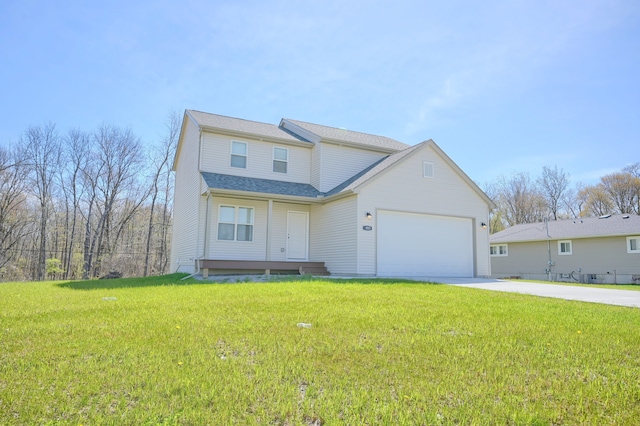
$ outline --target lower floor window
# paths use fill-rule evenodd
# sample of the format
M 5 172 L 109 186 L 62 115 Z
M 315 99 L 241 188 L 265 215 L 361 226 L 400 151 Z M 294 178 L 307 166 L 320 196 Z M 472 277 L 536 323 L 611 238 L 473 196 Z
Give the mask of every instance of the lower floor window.
M 505 243 L 500 245 L 491 245 L 490 248 L 490 255 L 493 256 L 507 256 L 508 254 L 508 247 Z
M 630 253 L 640 253 L 640 236 L 635 236 L 631 237 L 627 237 L 627 252 Z
M 218 240 L 239 241 L 253 241 L 253 208 L 230 206 L 220 206 L 218 221 Z
M 570 240 L 565 240 L 567 241 L 559 241 L 558 244 L 558 251 L 560 255 L 571 255 L 572 253 L 572 244 Z

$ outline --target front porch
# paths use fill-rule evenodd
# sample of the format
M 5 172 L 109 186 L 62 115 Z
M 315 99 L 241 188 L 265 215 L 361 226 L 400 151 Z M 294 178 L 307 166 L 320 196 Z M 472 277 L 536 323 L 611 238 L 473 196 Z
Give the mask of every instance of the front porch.
M 269 275 L 273 273 L 279 273 L 288 274 L 297 273 L 301 275 L 309 274 L 326 276 L 330 275 L 323 262 L 295 261 L 264 261 L 242 260 L 227 260 L 206 259 L 196 261 L 196 268 L 200 269 L 204 278 L 208 277 L 210 273 L 214 275 L 227 274 L 236 274 L 240 273 L 245 274 L 257 273 Z

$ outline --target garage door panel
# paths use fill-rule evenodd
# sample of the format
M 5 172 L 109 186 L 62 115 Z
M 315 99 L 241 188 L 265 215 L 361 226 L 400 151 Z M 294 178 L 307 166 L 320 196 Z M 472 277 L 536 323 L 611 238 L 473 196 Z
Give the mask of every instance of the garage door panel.
M 384 211 L 379 211 L 378 216 L 378 238 L 377 251 L 378 275 L 385 276 L 449 276 L 468 277 L 473 276 L 472 228 L 470 219 L 431 215 Z

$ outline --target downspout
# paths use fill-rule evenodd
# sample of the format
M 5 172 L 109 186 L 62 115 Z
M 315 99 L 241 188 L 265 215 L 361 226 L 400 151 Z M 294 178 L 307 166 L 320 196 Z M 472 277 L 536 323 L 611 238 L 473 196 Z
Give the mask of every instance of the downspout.
M 548 281 L 551 281 L 551 271 L 552 263 L 550 246 L 550 242 L 551 236 L 549 235 L 548 224 L 548 218 L 545 218 L 544 221 L 546 229 L 546 233 L 548 240 L 548 269 L 547 267 L 548 275 Z
M 267 221 L 266 237 L 266 241 L 265 260 L 267 261 L 271 261 L 271 245 L 272 235 L 271 236 L 272 229 L 272 218 L 273 200 L 269 198 L 268 202 Z
M 187 276 L 180 280 L 185 280 L 194 276 L 199 275 L 201 271 L 200 264 L 200 260 L 206 258 L 207 254 L 207 250 L 209 238 L 209 216 L 210 208 L 209 210 L 210 203 L 210 199 L 211 195 L 209 191 L 206 198 L 205 219 L 205 227 L 203 249 L 203 255 L 200 257 L 196 257 L 195 262 L 196 260 L 196 270 L 194 273 Z
M 209 191 L 207 194 L 205 212 L 205 226 L 204 233 L 203 250 L 202 257 L 205 258 L 208 256 L 209 247 L 210 233 L 210 204 L 211 194 Z
M 194 273 L 187 276 L 181 279 L 181 281 L 184 280 L 188 279 L 197 275 L 200 273 L 200 259 L 198 258 L 196 258 L 196 270 Z

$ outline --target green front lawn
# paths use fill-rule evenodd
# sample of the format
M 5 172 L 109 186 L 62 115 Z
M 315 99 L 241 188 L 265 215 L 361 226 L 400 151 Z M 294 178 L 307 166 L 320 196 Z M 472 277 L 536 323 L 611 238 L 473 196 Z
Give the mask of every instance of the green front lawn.
M 261 424 L 269 425 L 402 424 L 636 424 L 640 418 L 640 309 L 576 302 L 424 283 L 314 280 L 232 284 L 181 282 L 178 275 L 157 278 L 63 283 L 0 283 L 0 424 L 138 425 Z

